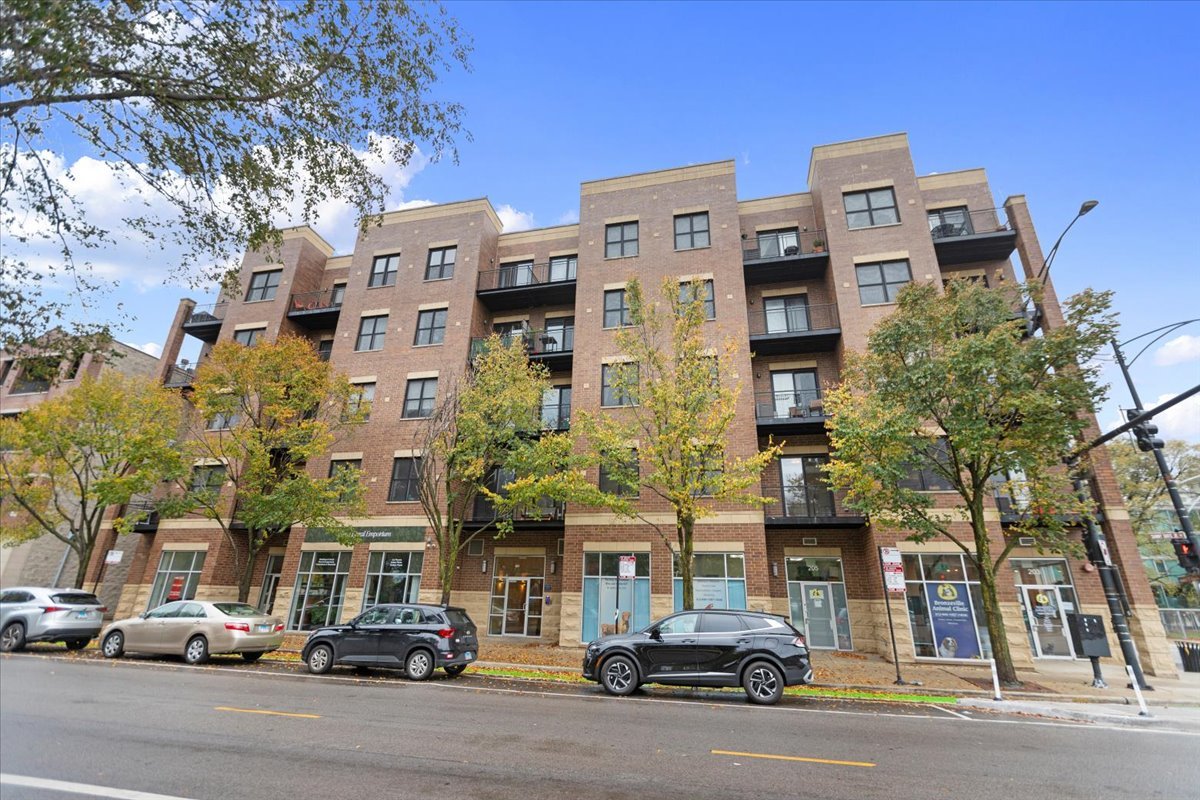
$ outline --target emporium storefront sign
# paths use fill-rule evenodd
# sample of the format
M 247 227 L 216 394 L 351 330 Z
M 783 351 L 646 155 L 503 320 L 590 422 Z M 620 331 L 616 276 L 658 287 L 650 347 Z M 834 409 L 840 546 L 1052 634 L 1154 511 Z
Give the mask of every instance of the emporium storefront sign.
M 353 526 L 361 541 L 370 543 L 379 542 L 423 542 L 425 534 L 425 529 L 421 527 L 405 526 Z M 312 543 L 329 542 L 338 542 L 333 533 L 322 527 L 313 527 L 306 530 L 305 542 Z

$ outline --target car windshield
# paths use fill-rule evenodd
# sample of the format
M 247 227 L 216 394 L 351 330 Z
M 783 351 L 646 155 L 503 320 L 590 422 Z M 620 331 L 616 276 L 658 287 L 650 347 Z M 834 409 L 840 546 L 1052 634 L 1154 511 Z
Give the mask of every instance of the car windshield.
M 55 594 L 51 596 L 52 600 L 56 603 L 75 605 L 100 605 L 98 598 L 93 594 L 77 592 L 65 592 Z
M 221 612 L 230 617 L 242 617 L 263 616 L 262 612 L 253 606 L 243 603 L 215 603 L 214 607 Z

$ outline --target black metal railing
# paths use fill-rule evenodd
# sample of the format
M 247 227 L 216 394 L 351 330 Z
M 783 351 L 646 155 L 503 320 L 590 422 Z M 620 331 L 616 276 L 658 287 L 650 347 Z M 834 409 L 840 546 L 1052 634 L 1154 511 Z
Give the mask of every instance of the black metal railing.
M 159 513 L 153 500 L 132 500 L 124 506 L 123 517 L 139 517 L 133 525 L 133 530 L 140 532 L 154 531 L 158 528 Z
M 541 423 L 543 431 L 566 431 L 570 429 L 570 408 L 569 404 L 557 404 L 559 405 L 543 406 L 541 414 Z
M 189 314 L 184 324 L 187 325 L 200 325 L 219 322 L 223 321 L 229 304 L 223 302 L 199 306 L 195 306 Z
M 565 504 L 547 498 L 533 506 L 519 507 L 512 512 L 511 517 L 514 521 L 562 521 L 565 516 Z M 491 500 L 485 496 L 476 496 L 473 511 L 473 520 L 478 521 L 484 521 L 494 519 L 496 514 Z
M 819 390 L 792 390 L 754 393 L 756 419 L 761 421 L 774 420 L 781 421 L 815 417 L 822 420 L 825 415 L 822 398 Z
M 531 356 L 573 353 L 574 326 L 563 328 L 557 328 L 545 330 L 529 329 L 500 335 L 501 345 L 508 346 L 515 342 L 523 342 L 526 352 Z M 477 337 L 471 340 L 470 355 L 472 359 L 486 350 L 488 338 Z
M 176 365 L 172 365 L 169 372 L 164 381 L 164 386 L 168 388 L 179 388 L 192 386 L 195 379 L 196 371 L 196 367 L 185 360 Z
M 784 488 L 776 498 L 782 502 L 768 507 L 767 516 L 777 515 L 794 518 L 836 517 L 836 510 L 833 491 L 826 486 L 814 485 L 797 485 Z
M 791 334 L 815 331 L 837 329 L 840 325 L 836 303 L 820 305 L 795 305 L 774 309 L 752 310 L 748 312 L 750 335 L 779 334 Z
M 946 210 L 928 213 L 931 236 L 935 241 L 967 236 L 1013 230 L 1003 209 L 993 208 L 973 211 L 964 209 Z
M 337 287 L 313 292 L 295 293 L 290 296 L 288 311 L 293 312 L 314 311 L 332 309 L 339 309 L 342 303 L 342 295 L 345 287 Z
M 511 264 L 502 264 L 499 268 L 479 271 L 477 289 L 482 291 L 567 283 L 576 281 L 576 269 L 573 262 L 565 263 L 555 261 L 543 263 L 522 262 Z
M 789 231 L 779 231 L 749 235 L 743 241 L 743 261 L 787 259 L 802 255 L 810 255 L 827 252 L 824 230 L 804 231 L 794 229 Z

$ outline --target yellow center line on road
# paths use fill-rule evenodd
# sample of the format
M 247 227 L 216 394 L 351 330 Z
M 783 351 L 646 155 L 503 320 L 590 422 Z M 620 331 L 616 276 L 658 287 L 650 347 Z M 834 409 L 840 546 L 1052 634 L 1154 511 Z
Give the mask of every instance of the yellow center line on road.
M 287 717 L 309 719 L 321 719 L 320 715 L 257 709 L 249 709 L 221 706 L 213 708 L 214 710 L 221 711 L 254 714 L 269 715 Z
M 847 761 L 805 757 L 743 752 L 714 749 L 709 752 L 714 755 L 719 755 L 800 762 L 871 768 L 878 766 L 871 762 Z

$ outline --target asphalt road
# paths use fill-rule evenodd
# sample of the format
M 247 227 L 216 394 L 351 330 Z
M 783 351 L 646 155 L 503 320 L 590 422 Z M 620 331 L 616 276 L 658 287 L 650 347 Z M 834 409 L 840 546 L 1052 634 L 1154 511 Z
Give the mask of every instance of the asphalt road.
M 200 800 L 361 796 L 441 798 L 571 798 L 888 798 L 1197 798 L 1199 736 L 1148 729 L 1118 729 L 987 715 L 971 717 L 940 708 L 808 701 L 771 708 L 750 707 L 740 697 L 688 699 L 652 690 L 632 699 L 538 690 L 538 685 L 492 680 L 438 680 L 423 684 L 206 669 L 152 663 L 79 661 L 17 656 L 0 659 L 0 796 L 5 800 L 93 797 L 157 800 L 139 792 Z

